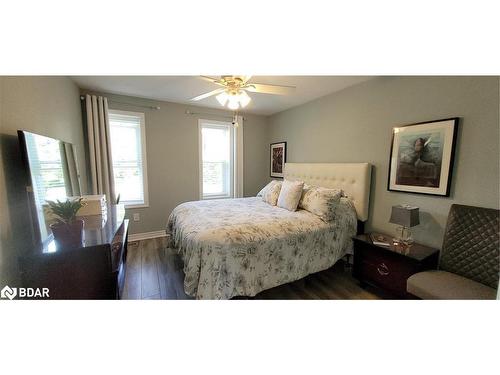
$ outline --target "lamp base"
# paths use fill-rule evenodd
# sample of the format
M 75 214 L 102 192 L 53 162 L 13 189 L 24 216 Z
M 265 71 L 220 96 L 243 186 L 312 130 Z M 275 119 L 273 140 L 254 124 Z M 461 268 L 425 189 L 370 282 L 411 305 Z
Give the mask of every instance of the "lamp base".
M 400 236 L 397 238 L 393 238 L 393 243 L 396 245 L 404 245 L 408 246 L 412 245 L 414 241 L 412 237 L 410 229 L 407 227 L 403 226 L 399 228 L 401 229 Z

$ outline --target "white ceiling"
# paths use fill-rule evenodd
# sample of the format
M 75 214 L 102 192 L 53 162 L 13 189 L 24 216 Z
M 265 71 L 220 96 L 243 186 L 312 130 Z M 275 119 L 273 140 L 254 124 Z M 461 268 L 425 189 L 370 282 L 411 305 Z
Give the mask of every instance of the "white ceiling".
M 73 76 L 72 78 L 80 88 L 97 91 L 186 104 L 202 106 L 212 108 L 222 108 L 214 96 L 197 102 L 189 101 L 194 97 L 219 87 L 196 76 Z M 296 86 L 294 94 L 284 96 L 255 93 L 249 93 L 252 99 L 243 112 L 265 115 L 270 115 L 307 102 L 373 78 L 365 76 L 254 76 L 249 82 L 281 85 Z

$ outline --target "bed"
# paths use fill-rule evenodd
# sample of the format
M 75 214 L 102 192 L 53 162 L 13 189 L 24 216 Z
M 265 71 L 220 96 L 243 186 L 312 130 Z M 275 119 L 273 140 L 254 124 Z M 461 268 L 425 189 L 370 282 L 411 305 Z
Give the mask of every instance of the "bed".
M 327 269 L 352 250 L 352 238 L 356 233 L 357 223 L 367 220 L 371 166 L 366 163 L 286 163 L 284 173 L 286 179 L 303 181 L 311 185 L 343 189 L 347 197 L 342 199 L 336 211 L 335 220 L 327 223 L 314 214 L 302 209 L 292 212 L 266 203 L 259 197 L 188 202 L 179 205 L 172 211 L 167 224 L 170 244 L 180 255 L 184 263 L 185 278 L 184 283 L 185 292 L 198 299 L 229 299 L 236 296 L 253 296 L 264 290 L 300 279 L 310 274 Z

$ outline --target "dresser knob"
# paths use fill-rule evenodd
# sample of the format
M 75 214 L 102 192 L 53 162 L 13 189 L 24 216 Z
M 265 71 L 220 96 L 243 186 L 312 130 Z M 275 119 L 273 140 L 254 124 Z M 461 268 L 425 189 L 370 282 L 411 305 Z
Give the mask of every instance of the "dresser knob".
M 383 276 L 385 276 L 389 275 L 389 270 L 387 266 L 383 263 L 381 263 L 377 268 L 378 273 Z

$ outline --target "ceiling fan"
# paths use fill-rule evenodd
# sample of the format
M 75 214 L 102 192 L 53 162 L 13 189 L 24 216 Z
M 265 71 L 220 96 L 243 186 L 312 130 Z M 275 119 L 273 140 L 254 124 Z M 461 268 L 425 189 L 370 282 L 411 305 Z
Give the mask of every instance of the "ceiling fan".
M 232 110 L 237 110 L 246 107 L 251 100 L 251 99 L 247 92 L 251 92 L 267 94 L 281 95 L 285 95 L 293 93 L 296 87 L 291 86 L 264 84 L 249 82 L 252 76 L 241 76 L 223 75 L 219 79 L 206 76 L 199 76 L 203 79 L 222 87 L 217 89 L 195 97 L 190 100 L 193 101 L 199 101 L 215 95 L 218 102 L 223 106 L 227 105 L 228 108 Z

